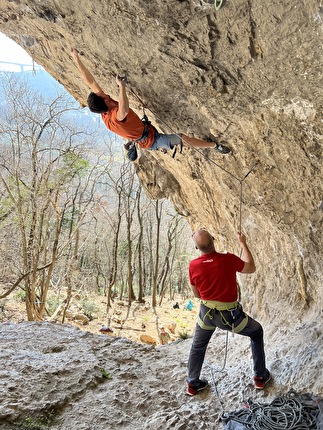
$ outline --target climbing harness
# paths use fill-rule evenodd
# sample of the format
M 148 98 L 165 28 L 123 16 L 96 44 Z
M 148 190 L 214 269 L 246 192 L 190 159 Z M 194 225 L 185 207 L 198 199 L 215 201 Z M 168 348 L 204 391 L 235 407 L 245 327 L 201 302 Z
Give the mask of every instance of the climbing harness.
M 126 153 L 127 158 L 131 161 L 135 161 L 138 157 L 138 153 L 136 147 L 136 143 L 140 142 L 144 140 L 148 137 L 150 127 L 152 127 L 154 131 L 154 133 L 158 133 L 157 132 L 156 128 L 152 125 L 148 118 L 146 114 L 144 112 L 143 118 L 140 120 L 143 122 L 144 128 L 143 132 L 141 137 L 137 139 L 128 141 L 124 146 Z
M 204 319 L 208 316 L 212 321 L 213 317 L 211 314 L 212 310 L 216 309 L 220 314 L 222 323 L 230 327 L 233 334 L 238 333 L 245 328 L 248 322 L 248 316 L 243 313 L 243 316 L 241 321 L 236 327 L 235 323 L 237 315 L 237 311 L 240 310 L 242 312 L 242 307 L 238 301 L 225 303 L 217 301 L 201 300 L 201 303 L 209 309 L 206 314 L 205 314 L 202 321 L 199 317 L 197 322 L 200 327 L 207 330 L 215 330 L 215 326 L 209 326 L 204 323 Z M 213 366 L 206 362 L 204 365 L 209 369 L 211 376 L 213 385 L 220 404 L 224 413 L 224 404 L 219 393 L 218 388 L 218 383 L 215 377 L 216 372 L 220 373 L 224 372 L 226 366 L 228 347 L 228 340 L 229 330 L 226 331 L 225 349 L 225 353 L 223 365 L 221 369 L 217 369 Z M 230 312 L 232 317 L 232 324 L 229 323 L 224 315 L 224 311 Z
M 278 396 L 270 403 L 264 403 L 254 402 L 249 399 L 245 404 L 245 408 L 234 412 L 223 412 L 219 419 L 226 424 L 224 428 L 226 430 L 284 430 L 288 429 L 293 430 L 307 430 L 314 429 L 318 430 L 323 428 L 323 399 L 317 398 L 310 394 L 300 394 L 293 391 L 286 394 Z
M 145 112 L 141 120 L 142 121 L 144 126 L 144 130 L 142 135 L 141 138 L 137 139 L 136 142 L 139 142 L 147 138 L 149 131 L 149 126 L 154 127 L 152 128 L 156 131 L 155 127 L 151 124 L 151 122 L 148 118 Z
M 224 0 L 215 0 L 214 3 L 215 10 L 219 10 L 221 8 L 223 1 Z
M 248 322 L 248 316 L 244 314 L 244 316 L 240 323 L 236 327 L 235 323 L 238 309 L 242 311 L 242 305 L 237 301 L 228 303 L 224 302 L 215 301 L 207 300 L 201 300 L 201 304 L 208 308 L 208 310 L 201 320 L 199 316 L 197 322 L 202 329 L 209 330 L 215 330 L 215 326 L 211 326 L 206 324 L 204 320 L 208 317 L 211 321 L 213 319 L 212 312 L 214 309 L 219 312 L 221 316 L 221 320 L 223 325 L 230 327 L 233 334 L 238 333 L 243 330 L 246 326 Z M 232 323 L 229 323 L 224 315 L 223 311 L 227 311 L 230 312 L 232 319 Z

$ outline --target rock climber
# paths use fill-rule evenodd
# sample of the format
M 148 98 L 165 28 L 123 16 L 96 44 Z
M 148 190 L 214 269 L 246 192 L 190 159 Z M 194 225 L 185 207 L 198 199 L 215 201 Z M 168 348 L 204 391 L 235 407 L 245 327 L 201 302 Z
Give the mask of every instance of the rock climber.
M 205 379 L 199 379 L 207 347 L 213 333 L 217 327 L 223 330 L 228 330 L 241 335 L 250 337 L 254 372 L 254 385 L 256 389 L 264 389 L 271 376 L 266 366 L 262 325 L 244 313 L 241 305 L 238 301 L 238 289 L 236 277 L 237 272 L 249 274 L 254 273 L 256 269 L 253 257 L 246 243 L 246 238 L 244 234 L 239 233 L 238 237 L 242 251 L 241 258 L 231 253 L 220 253 L 215 250 L 214 239 L 208 231 L 202 229 L 193 233 L 193 240 L 197 249 L 201 252 L 200 256 L 189 263 L 189 277 L 194 296 L 200 299 L 200 307 L 198 319 L 188 361 L 187 394 L 193 396 L 207 387 L 209 382 Z
M 89 87 L 92 91 L 89 95 L 87 100 L 89 109 L 93 112 L 101 115 L 103 121 L 109 130 L 129 141 L 125 146 L 126 149 L 135 149 L 135 142 L 143 149 L 153 150 L 162 149 L 171 149 L 178 145 L 189 146 L 200 148 L 213 148 L 217 151 L 223 154 L 229 153 L 230 149 L 224 145 L 213 141 L 209 142 L 182 134 L 161 134 L 150 124 L 145 125 L 133 110 L 129 106 L 129 102 L 126 91 L 126 80 L 118 76 L 116 78 L 116 82 L 119 89 L 118 102 L 105 93 L 96 81 L 94 77 L 81 60 L 77 49 L 72 48 L 71 54 L 83 80 Z M 129 157 L 133 162 L 137 157 L 136 151 L 132 151 Z

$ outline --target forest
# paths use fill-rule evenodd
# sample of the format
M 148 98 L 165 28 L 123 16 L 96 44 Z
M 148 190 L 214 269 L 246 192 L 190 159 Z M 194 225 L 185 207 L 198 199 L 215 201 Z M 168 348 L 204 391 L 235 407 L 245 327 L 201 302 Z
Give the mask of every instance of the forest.
M 143 302 L 148 295 L 152 308 L 161 304 L 166 294 L 172 299 L 176 293 L 185 294 L 189 292 L 187 274 L 188 261 L 192 258 L 193 246 L 189 239 L 191 232 L 186 220 L 177 214 L 169 201 L 151 201 L 146 195 L 135 173 L 134 166 L 125 158 L 122 141 L 100 126 L 97 118 L 80 108 L 77 102 L 58 86 L 50 96 L 33 88 L 28 77 L 12 73 L 1 73 L 0 136 L 0 227 L 1 231 L 0 256 L 2 262 L 0 270 L 0 299 L 18 297 L 24 301 L 27 321 L 57 320 L 64 323 L 72 298 L 83 296 L 84 313 L 91 307 L 90 295 L 106 295 L 107 313 L 115 299 L 127 301 L 129 307 L 133 301 Z

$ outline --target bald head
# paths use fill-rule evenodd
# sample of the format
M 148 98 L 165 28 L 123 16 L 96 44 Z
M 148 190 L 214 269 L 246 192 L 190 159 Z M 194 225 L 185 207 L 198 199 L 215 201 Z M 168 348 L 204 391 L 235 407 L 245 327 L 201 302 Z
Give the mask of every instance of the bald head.
M 213 240 L 213 237 L 205 230 L 197 230 L 193 235 L 193 239 L 197 248 L 203 253 L 209 253 L 215 251 Z

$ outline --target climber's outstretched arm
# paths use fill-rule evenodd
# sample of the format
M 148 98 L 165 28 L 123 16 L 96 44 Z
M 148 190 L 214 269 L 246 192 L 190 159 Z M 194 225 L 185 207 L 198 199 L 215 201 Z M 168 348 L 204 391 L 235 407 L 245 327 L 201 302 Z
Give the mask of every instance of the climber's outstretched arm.
M 119 103 L 117 115 L 117 119 L 120 121 L 124 120 L 128 114 L 129 110 L 129 101 L 126 92 L 126 81 L 118 76 L 116 78 L 116 82 L 119 88 L 119 92 L 118 101 Z
M 85 83 L 89 86 L 92 91 L 97 94 L 99 93 L 103 93 L 102 89 L 96 81 L 93 75 L 92 74 L 81 61 L 77 49 L 73 48 L 72 47 L 71 54 L 73 59 L 80 72 L 81 77 Z

